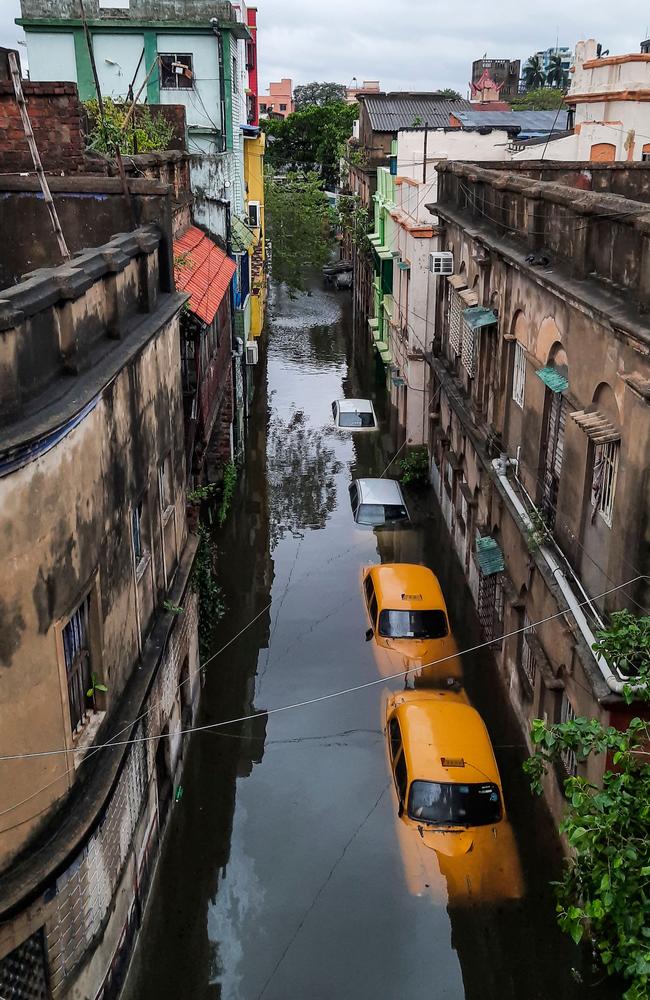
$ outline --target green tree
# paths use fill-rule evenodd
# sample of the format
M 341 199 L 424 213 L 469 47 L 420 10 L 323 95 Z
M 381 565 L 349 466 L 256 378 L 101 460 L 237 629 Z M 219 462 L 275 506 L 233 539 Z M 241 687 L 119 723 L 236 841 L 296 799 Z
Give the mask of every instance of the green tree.
M 265 198 L 267 225 L 267 237 L 272 243 L 272 267 L 274 280 L 285 283 L 292 289 L 302 290 L 305 286 L 306 275 L 310 269 L 323 266 L 329 258 L 333 243 L 333 216 L 326 197 L 322 189 L 320 176 L 314 172 L 301 173 L 292 171 L 280 176 L 268 167 L 265 178 Z
M 569 751 L 580 761 L 607 752 L 614 766 L 605 770 L 601 787 L 581 777 L 568 777 L 563 781 L 568 804 L 559 830 L 565 834 L 573 853 L 565 863 L 563 878 L 556 886 L 558 923 L 577 942 L 589 938 L 607 973 L 619 975 L 626 984 L 625 1000 L 650 1000 L 650 841 L 647 834 L 650 821 L 650 722 L 635 717 L 624 730 L 604 726 L 596 719 L 578 718 L 570 722 L 547 726 L 540 720 L 533 721 L 531 734 L 535 752 L 524 765 L 534 790 L 541 793 L 543 775 Z M 598 631 L 594 650 L 635 679 L 624 691 L 626 700 L 650 701 L 650 617 L 637 617 L 625 611 L 613 614 L 609 628 Z
M 519 95 L 511 100 L 512 109 L 517 111 L 526 110 L 555 110 L 561 107 L 564 102 L 564 95 L 563 91 L 553 87 L 543 87 L 531 90 L 523 94 Z
M 522 75 L 526 89 L 535 89 L 544 87 L 547 81 L 541 57 L 537 55 L 532 55 L 524 66 Z
M 568 89 L 568 72 L 564 67 L 562 61 L 562 56 L 558 51 L 549 58 L 549 66 L 546 79 L 547 84 L 551 87 L 556 87 L 562 90 Z
M 452 88 L 444 88 L 438 92 L 439 95 L 451 100 L 461 100 L 462 98 L 460 93 Z
M 284 119 L 267 119 L 262 122 L 268 139 L 265 161 L 275 169 L 307 172 L 318 171 L 326 187 L 335 187 L 339 179 L 339 163 L 346 140 L 350 137 L 359 109 L 356 103 L 350 105 L 340 101 L 321 106 L 313 105 L 289 115 Z
M 322 106 L 329 103 L 345 101 L 346 95 L 346 87 L 342 84 L 331 82 L 314 82 L 308 84 L 296 86 L 293 93 L 294 110 L 301 110 L 309 106 Z

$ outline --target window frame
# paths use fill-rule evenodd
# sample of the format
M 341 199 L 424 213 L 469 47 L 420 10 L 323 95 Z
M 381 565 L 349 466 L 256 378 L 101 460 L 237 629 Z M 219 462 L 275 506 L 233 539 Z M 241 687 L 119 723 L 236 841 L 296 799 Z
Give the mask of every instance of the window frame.
M 525 394 L 526 368 L 526 350 L 523 345 L 519 341 L 515 341 L 514 348 L 513 368 L 512 389 L 511 396 L 514 402 L 522 409 L 524 408 Z
M 259 228 L 261 224 L 261 204 L 259 200 L 248 201 L 248 225 L 252 228 Z M 255 214 L 256 220 L 254 223 L 251 218 L 251 208 L 255 208 Z
M 166 52 L 161 52 L 157 54 L 160 61 L 160 83 L 159 85 L 161 90 L 185 90 L 194 89 L 194 72 L 193 53 L 184 52 L 182 53 L 176 52 L 172 53 Z M 173 63 L 183 64 L 189 71 L 192 76 L 188 77 L 181 73 L 175 73 L 173 70 Z M 171 71 L 171 75 L 175 81 L 174 85 L 164 82 L 165 78 L 164 73 Z M 171 59 L 170 71 L 163 69 L 163 59 Z M 186 81 L 181 87 L 178 83 L 179 77 Z M 190 60 L 186 63 L 184 60 Z
M 171 460 L 171 448 L 164 456 L 158 467 L 159 496 L 160 502 L 160 509 L 165 521 L 174 507 L 173 482 L 173 470 Z
M 61 641 L 68 702 L 70 729 L 73 740 L 85 726 L 92 711 L 92 706 L 88 706 L 86 691 L 92 682 L 93 664 L 91 635 L 91 590 L 88 590 L 76 607 L 61 626 Z M 72 627 L 73 631 L 81 631 L 73 626 L 74 619 L 83 611 L 83 645 L 80 641 L 72 659 L 73 663 L 69 663 L 68 654 L 70 643 L 66 641 L 66 631 Z M 72 712 L 77 698 L 79 702 L 80 713 Z M 73 685 L 76 690 L 72 692 Z
M 617 440 L 594 446 L 592 471 L 591 502 L 592 506 L 606 524 L 611 528 L 612 524 L 620 456 L 620 440 Z M 597 468 L 602 461 L 604 468 L 600 485 L 596 483 Z
M 560 758 L 567 776 L 576 777 L 578 772 L 578 765 L 576 752 L 568 748 L 563 748 L 560 752 Z M 574 721 L 578 716 L 578 714 L 569 700 L 565 691 L 563 691 L 560 709 L 560 722 L 563 723 Z

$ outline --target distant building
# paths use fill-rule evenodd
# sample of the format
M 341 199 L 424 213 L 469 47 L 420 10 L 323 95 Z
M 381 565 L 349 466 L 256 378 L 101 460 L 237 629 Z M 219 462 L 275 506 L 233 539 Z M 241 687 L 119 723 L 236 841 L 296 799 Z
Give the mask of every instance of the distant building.
M 519 89 L 519 83 L 521 72 L 521 64 L 520 60 L 482 58 L 474 61 L 472 65 L 472 78 L 471 85 L 472 91 L 482 78 L 485 71 L 499 88 L 499 100 L 508 101 L 517 96 Z
M 283 78 L 278 82 L 270 82 L 268 93 L 260 95 L 259 102 L 259 107 L 260 117 L 276 117 L 285 118 L 294 111 L 292 79 Z
M 363 80 L 360 86 L 355 76 L 353 79 L 356 85 L 346 88 L 346 99 L 347 103 L 353 103 L 359 95 L 366 94 L 381 93 L 380 82 L 376 80 Z
M 573 49 L 565 46 L 560 47 L 554 46 L 546 49 L 537 51 L 532 58 L 538 58 L 545 73 L 547 73 L 551 67 L 552 61 L 557 54 L 561 55 L 562 63 L 562 67 L 568 75 L 573 59 Z

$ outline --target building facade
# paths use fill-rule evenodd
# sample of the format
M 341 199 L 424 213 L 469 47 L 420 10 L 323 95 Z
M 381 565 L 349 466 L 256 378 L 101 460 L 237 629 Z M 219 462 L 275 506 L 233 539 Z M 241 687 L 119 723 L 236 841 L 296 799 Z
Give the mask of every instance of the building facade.
M 519 88 L 521 72 L 521 60 L 497 59 L 489 59 L 485 57 L 473 61 L 470 89 L 477 85 L 486 71 L 497 86 L 500 100 L 508 101 L 517 96 L 519 92 Z
M 259 112 L 261 117 L 285 118 L 294 111 L 292 79 L 283 78 L 278 82 L 271 82 L 267 93 L 260 95 L 259 100 Z
M 627 707 L 621 695 L 625 680 L 591 649 L 594 633 L 612 610 L 648 608 L 650 545 L 647 511 L 650 459 L 650 329 L 645 317 L 650 294 L 646 269 L 627 265 L 645 260 L 650 250 L 648 231 L 634 220 L 648 205 L 621 195 L 625 178 L 616 178 L 618 196 L 579 190 L 579 170 L 559 178 L 557 168 L 531 167 L 529 174 L 494 165 L 440 163 L 438 201 L 430 208 L 445 230 L 440 247 L 453 256 L 453 274 L 439 278 L 435 355 L 432 359 L 432 397 L 436 402 L 431 436 L 432 480 L 487 637 L 492 641 L 505 684 L 526 734 L 533 717 L 553 722 L 580 716 L 601 719 L 605 724 L 624 725 L 640 706 Z M 558 776 L 579 773 L 597 781 L 605 762 L 600 758 L 582 765 L 567 753 L 563 770 L 549 779 L 548 797 L 557 816 L 563 811 Z M 630 189 L 636 198 L 643 187 L 630 169 Z
M 142 916 L 153 868 L 183 763 L 183 730 L 192 720 L 199 695 L 197 607 L 189 580 L 196 543 L 187 533 L 179 323 L 184 297 L 174 290 L 171 268 L 171 229 L 154 224 L 136 228 L 61 265 L 32 272 L 2 291 L 2 375 L 0 492 L 3 527 L 0 668 L 0 755 L 28 755 L 0 762 L 0 995 L 15 997 L 116 997 Z M 22 192 L 23 210 L 38 195 Z M 113 750 L 97 749 L 112 740 Z

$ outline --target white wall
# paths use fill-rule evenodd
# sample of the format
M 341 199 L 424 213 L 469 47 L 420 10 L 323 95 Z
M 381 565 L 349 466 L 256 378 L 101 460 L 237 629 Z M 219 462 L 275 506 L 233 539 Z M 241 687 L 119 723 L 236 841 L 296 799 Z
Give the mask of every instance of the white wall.
M 106 34 L 98 32 L 93 35 L 93 46 L 98 77 L 102 96 L 115 99 L 126 98 L 130 84 L 135 74 L 134 97 L 146 76 L 145 59 L 140 60 L 143 52 L 144 42 L 143 35 L 122 33 Z
M 48 33 L 34 32 L 27 32 L 26 34 L 30 79 L 34 81 L 54 81 L 77 82 L 77 77 L 74 40 L 73 33 L 55 32 Z
M 184 34 L 180 35 L 161 34 L 157 36 L 157 50 L 159 54 L 188 53 L 193 56 L 194 85 L 192 89 L 160 89 L 160 100 L 162 104 L 183 104 L 186 108 L 186 117 L 188 128 L 194 125 L 212 129 L 221 127 L 218 49 L 217 36 Z M 191 145 L 190 152 L 197 151 Z
M 436 201 L 437 183 L 436 163 L 443 159 L 467 161 L 496 160 L 504 160 L 509 158 L 508 147 L 510 140 L 507 132 L 495 129 L 486 134 L 458 129 L 456 130 L 432 130 L 428 132 L 427 149 L 427 182 L 431 181 L 432 185 L 430 201 Z M 421 182 L 423 174 L 424 144 L 424 130 L 402 130 L 398 134 L 397 174 L 411 177 Z

